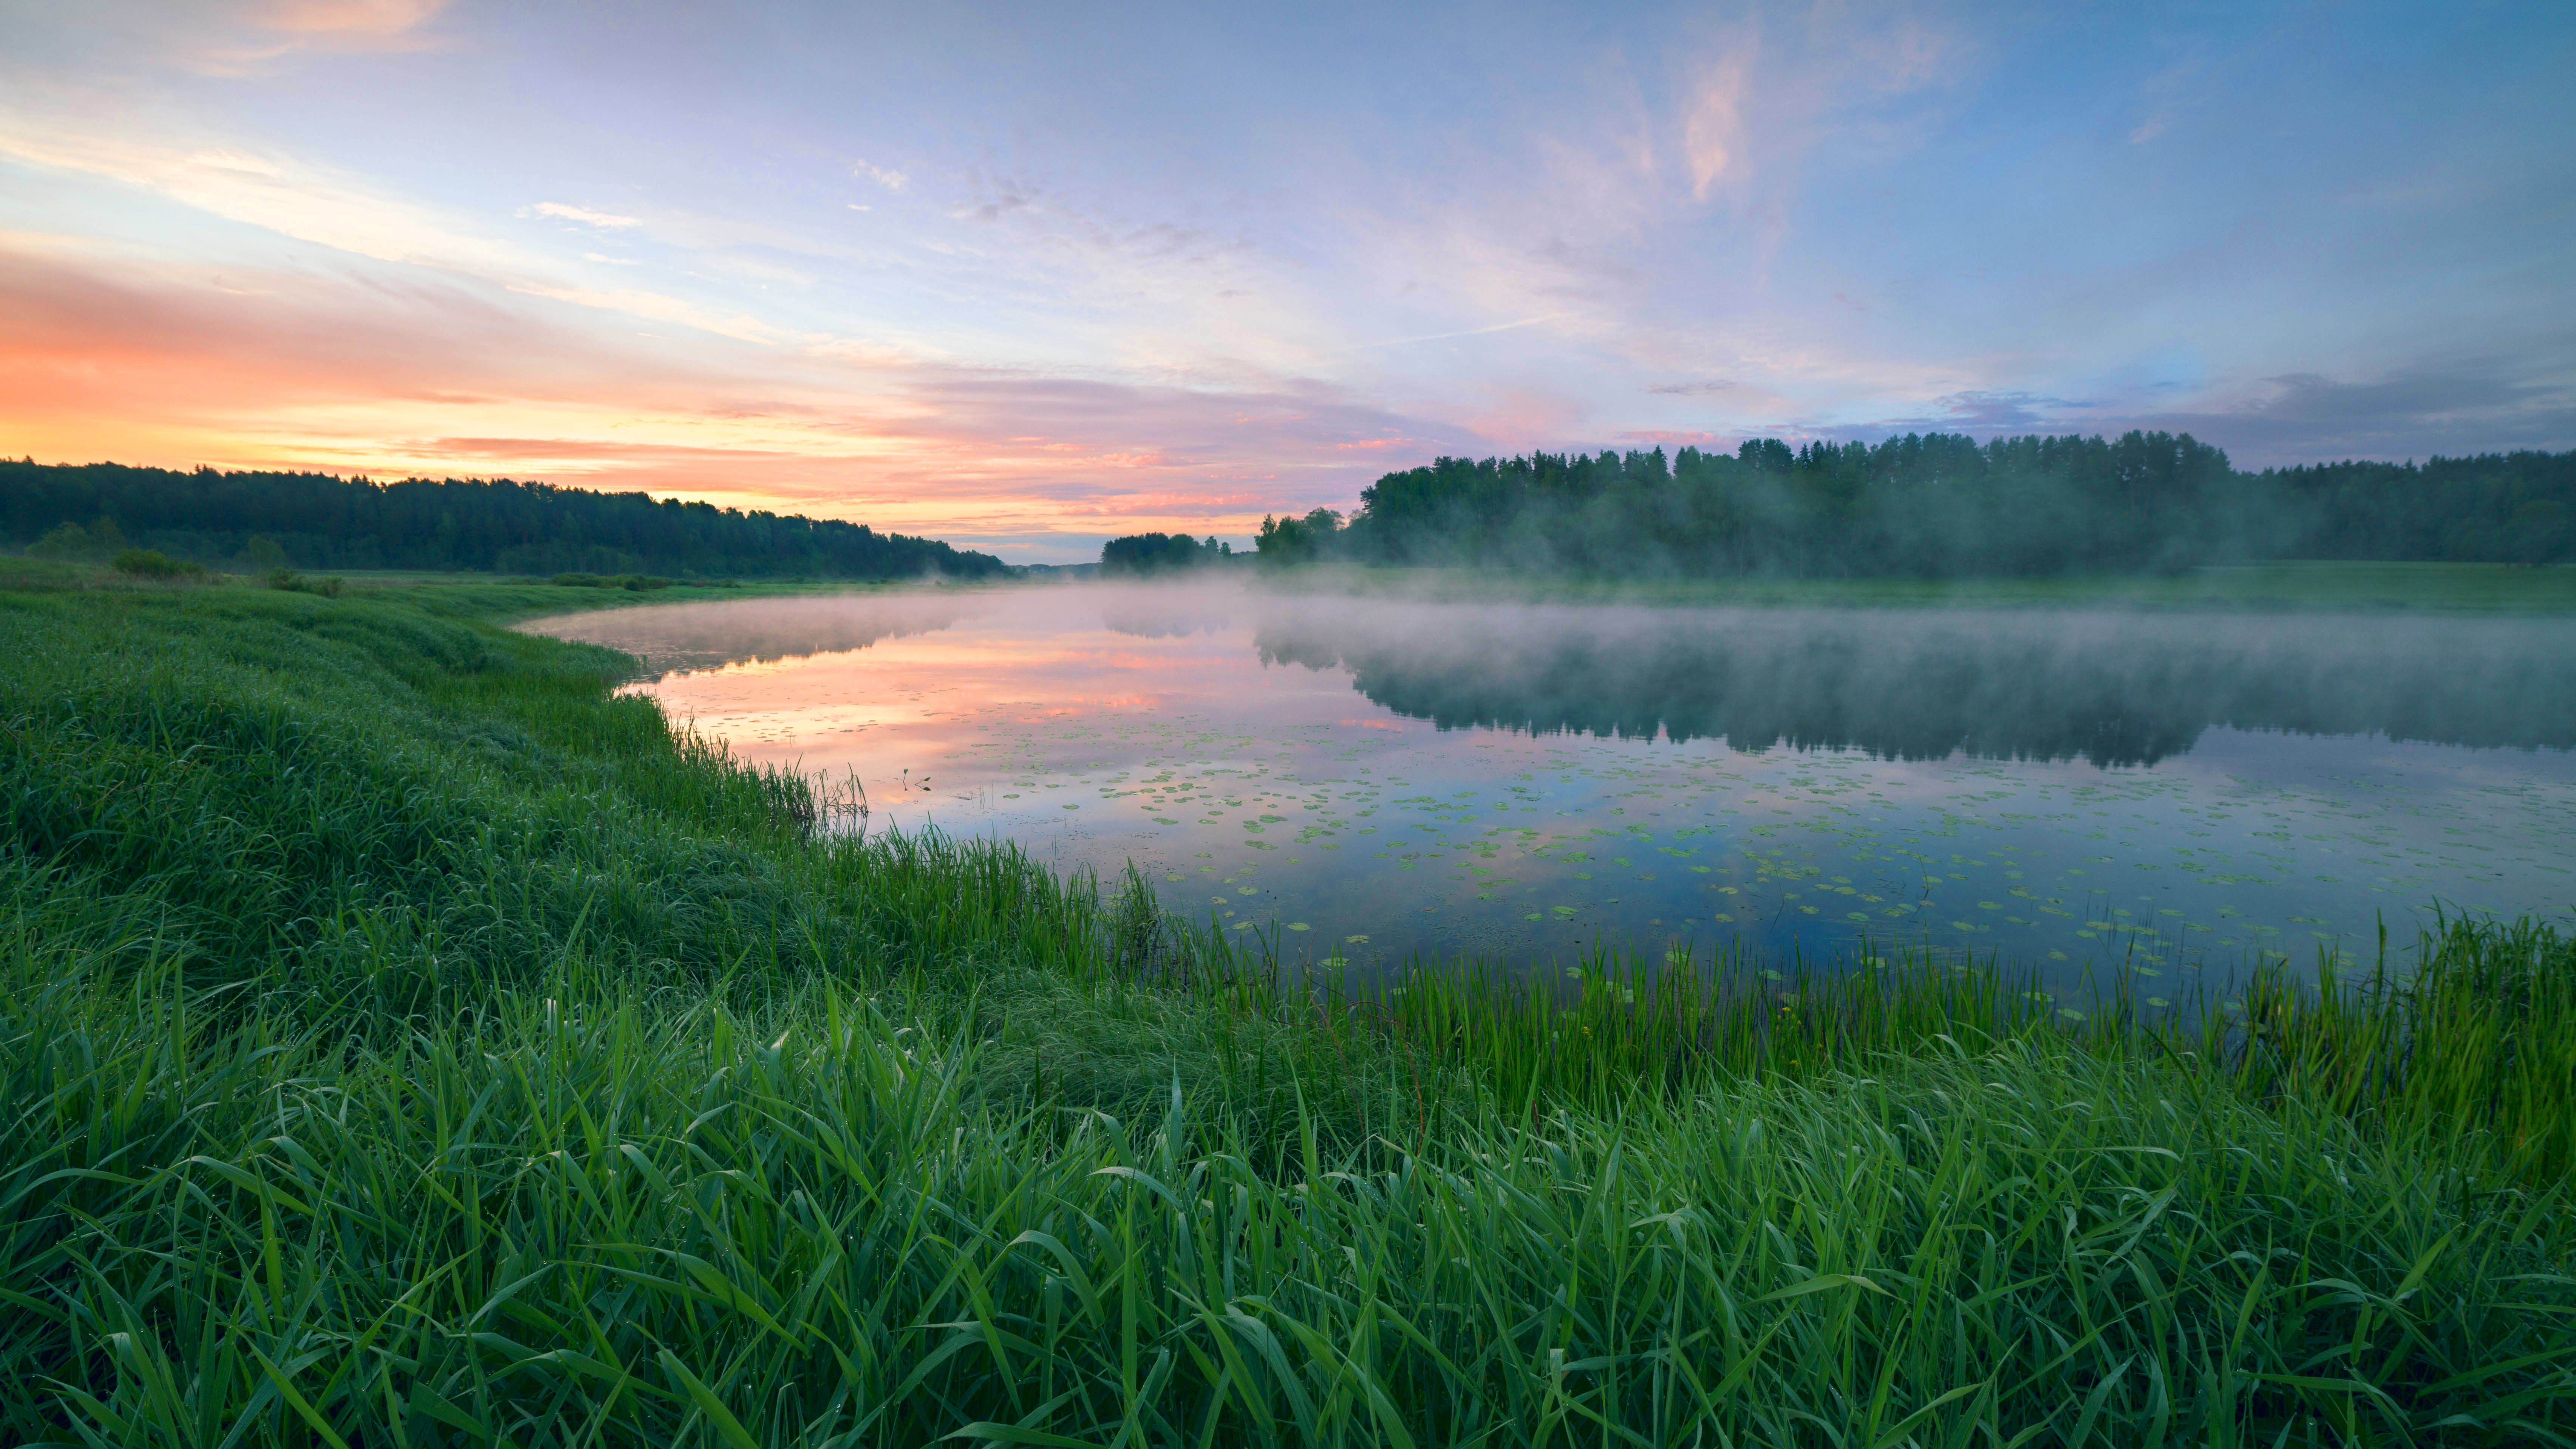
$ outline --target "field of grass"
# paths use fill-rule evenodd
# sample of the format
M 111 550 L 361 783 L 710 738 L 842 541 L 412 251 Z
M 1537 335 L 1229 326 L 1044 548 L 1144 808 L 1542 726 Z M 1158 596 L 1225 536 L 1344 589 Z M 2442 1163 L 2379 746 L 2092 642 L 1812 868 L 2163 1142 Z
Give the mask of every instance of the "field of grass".
M 1317 565 L 1263 574 L 1262 587 L 1301 592 L 1383 594 L 1444 601 L 1619 602 L 1669 606 L 2087 608 L 2176 610 L 2393 611 L 2482 614 L 2576 614 L 2576 568 L 2475 564 L 2358 562 L 2284 562 L 2197 568 L 2171 575 L 1932 579 L 1890 578 L 1736 578 L 1612 579 L 1448 569 Z
M 1448 962 L 1370 987 L 1314 993 L 1152 911 L 1149 893 L 1054 878 L 1002 846 L 835 833 L 829 797 L 673 733 L 649 701 L 611 695 L 622 658 L 492 627 L 585 591 L 481 585 L 316 595 L 220 586 L 0 593 L 0 1399 L 0 1442 L 105 1445 L 1621 1444 L 2505 1443 L 2576 1436 L 2576 1231 L 2567 1203 L 2576 945 L 2542 928 L 2463 924 L 2374 978 L 2317 992 L 2286 976 L 2151 1033 L 2105 1001 L 2078 1027 L 2024 1008 L 2010 973 L 1904 958 L 1767 974 L 1761 962 L 1599 962 L 1563 983 Z

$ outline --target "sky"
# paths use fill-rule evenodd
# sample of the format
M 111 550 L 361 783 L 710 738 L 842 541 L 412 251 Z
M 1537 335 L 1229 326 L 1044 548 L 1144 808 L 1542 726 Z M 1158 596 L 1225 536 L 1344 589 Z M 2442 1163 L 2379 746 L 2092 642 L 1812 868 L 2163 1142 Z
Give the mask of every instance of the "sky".
M 535 479 L 854 519 L 1038 563 L 1093 559 L 1106 536 L 1164 529 L 1244 540 L 1264 514 L 1350 507 L 1373 478 L 1438 456 L 1967 433 L 2190 431 L 2248 466 L 2576 445 L 2576 7 L 2561 4 L 2229 5 L 761 4 L 253 0 L 203 4 L 0 0 L 0 454 L 45 460 Z

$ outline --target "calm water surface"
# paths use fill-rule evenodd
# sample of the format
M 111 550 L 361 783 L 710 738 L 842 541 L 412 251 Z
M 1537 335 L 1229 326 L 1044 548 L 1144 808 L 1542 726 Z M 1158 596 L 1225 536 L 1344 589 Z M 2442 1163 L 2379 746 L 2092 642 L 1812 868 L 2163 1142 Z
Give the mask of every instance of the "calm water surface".
M 2118 962 L 2149 996 L 2268 954 L 2373 953 L 2380 919 L 2401 933 L 2434 908 L 2567 918 L 2576 891 L 2576 625 L 2557 620 L 1944 611 L 1477 606 L 1274 596 L 1234 589 L 1099 585 L 696 603 L 564 616 L 527 627 L 636 653 L 666 711 L 756 761 L 861 777 L 873 808 L 867 826 L 1004 837 L 1055 867 L 1145 868 L 1171 907 L 1274 940 L 1289 958 L 1394 961 L 1419 950 L 1567 960 L 1601 942 L 1846 951 L 1860 938 L 1998 953 L 2069 982 Z

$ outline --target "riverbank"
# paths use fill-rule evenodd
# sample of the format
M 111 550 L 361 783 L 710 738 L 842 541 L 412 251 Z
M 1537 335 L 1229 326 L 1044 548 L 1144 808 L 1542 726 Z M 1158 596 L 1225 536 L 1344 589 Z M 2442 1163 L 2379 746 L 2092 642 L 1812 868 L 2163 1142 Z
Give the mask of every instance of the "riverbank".
M 1116 890 L 1053 878 L 1004 848 L 831 831 L 832 801 L 802 781 L 741 767 L 612 688 L 627 660 L 495 627 L 613 591 L 485 584 L 304 594 L 223 586 L 0 594 L 5 736 L 0 1163 L 2 1433 L 23 1441 L 193 1437 L 247 1423 L 243 1442 L 785 1443 L 864 1442 L 1537 1442 L 1618 1428 L 1647 1442 L 2039 1438 L 2321 1442 L 2567 1429 L 2576 1345 L 2562 1181 L 2576 960 L 2554 935 L 2469 930 L 2409 986 L 2328 1003 L 2258 990 L 2197 1038 L 2121 1035 L 2115 1009 L 2073 1028 L 2010 1008 L 2011 977 L 1913 962 L 1778 981 L 1740 973 L 1704 999 L 1611 958 L 1569 992 L 1439 970 L 1368 997 L 1316 1002 Z

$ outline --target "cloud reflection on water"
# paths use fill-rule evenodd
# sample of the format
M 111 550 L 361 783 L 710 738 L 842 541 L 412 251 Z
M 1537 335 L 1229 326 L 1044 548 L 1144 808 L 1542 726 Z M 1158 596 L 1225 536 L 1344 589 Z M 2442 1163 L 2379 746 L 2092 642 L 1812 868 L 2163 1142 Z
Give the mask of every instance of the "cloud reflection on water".
M 2562 621 L 1975 610 L 1800 610 L 1505 606 L 1274 596 L 1237 587 L 1085 587 L 827 596 L 635 608 L 532 625 L 643 655 L 663 706 L 757 762 L 864 775 L 885 825 L 1010 838 L 1053 868 L 1147 866 L 1174 906 L 1236 929 L 1311 924 L 1295 941 L 1362 938 L 1381 959 L 1469 949 L 1540 961 L 1593 941 L 1651 938 L 1831 952 L 1868 931 L 2043 963 L 2123 962 L 2144 974 L 2366 939 L 2373 920 L 2431 904 L 2564 914 L 2576 841 L 2576 650 Z

